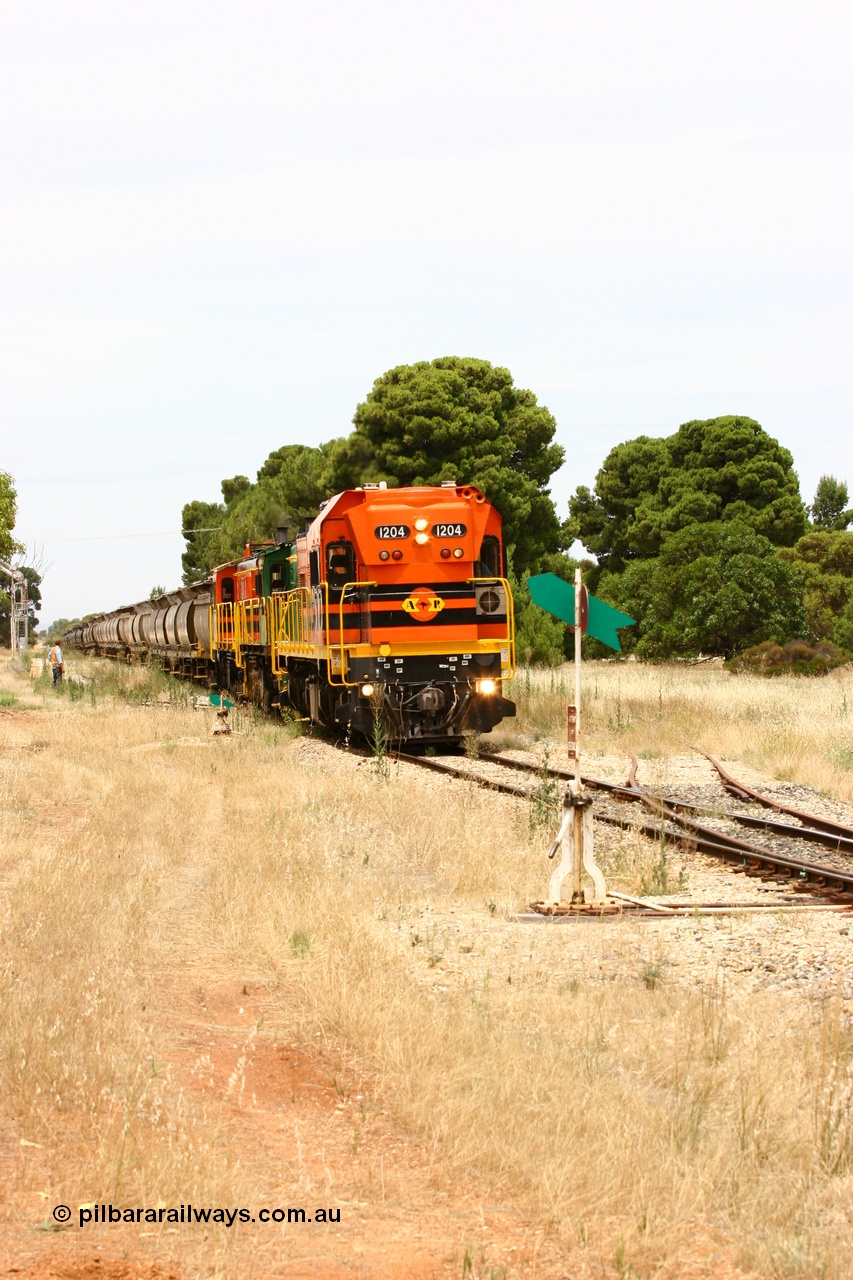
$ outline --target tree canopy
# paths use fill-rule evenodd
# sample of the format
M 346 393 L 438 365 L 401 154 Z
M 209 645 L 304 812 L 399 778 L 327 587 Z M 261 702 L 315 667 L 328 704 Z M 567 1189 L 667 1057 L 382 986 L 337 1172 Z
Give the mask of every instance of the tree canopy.
M 797 569 L 778 558 L 772 543 L 743 520 L 688 525 L 668 538 L 658 557 L 630 563 L 622 573 L 604 571 L 596 591 L 600 597 L 638 618 L 638 627 L 624 634 L 626 648 L 634 646 L 639 655 L 655 658 L 715 654 L 729 657 L 742 649 L 765 640 L 785 641 L 806 634 L 806 620 L 801 601 L 801 584 Z
M 10 563 L 15 554 L 21 554 L 24 550 L 12 535 L 17 515 L 17 496 L 13 479 L 7 472 L 0 471 L 0 558 Z M 35 611 L 41 604 L 40 588 L 41 577 L 35 569 L 21 566 L 20 571 L 27 578 L 28 600 L 28 634 L 32 640 L 35 636 L 35 628 L 38 622 Z M 12 587 L 9 580 L 4 574 L 0 580 L 0 645 L 6 646 L 10 645 L 11 629 L 11 597 L 7 588 Z
M 40 638 L 49 642 L 53 642 L 60 639 L 71 630 L 81 624 L 84 619 L 76 618 L 72 619 L 64 618 L 59 618 L 53 622 L 44 630 L 40 634 Z
M 226 506 L 222 503 L 210 503 L 198 500 L 194 500 L 185 504 L 182 510 L 182 533 L 187 545 L 181 559 L 184 584 L 188 584 L 205 578 L 216 564 L 223 562 L 227 558 L 221 554 L 221 528 L 226 515 Z
M 617 572 L 631 562 L 659 556 L 671 536 L 691 526 L 738 521 L 779 547 L 793 544 L 806 530 L 806 515 L 791 454 L 749 417 L 733 416 L 687 422 L 668 438 L 638 437 L 612 448 L 597 475 L 594 493 L 581 485 L 570 501 L 571 529 L 596 556 L 602 568 Z
M 848 626 L 853 620 L 853 532 L 816 530 L 807 534 L 792 547 L 778 550 L 779 558 L 797 570 L 803 585 L 803 600 L 807 621 L 809 638 L 816 642 L 830 640 L 851 652 L 853 636 Z
M 214 565 L 239 555 L 247 541 L 270 537 L 280 525 L 296 532 L 330 494 L 371 481 L 385 480 L 391 486 L 436 484 L 447 478 L 476 484 L 502 513 L 506 545 L 513 547 L 513 561 L 519 574 L 534 567 L 543 556 L 567 546 L 567 531 L 558 518 L 546 485 L 565 457 L 562 447 L 553 443 L 556 421 L 532 392 L 516 388 L 509 371 L 482 360 L 448 357 L 393 369 L 376 380 L 365 401 L 356 407 L 353 433 L 315 447 L 291 443 L 273 451 L 259 470 L 255 484 L 242 475 L 222 482 L 223 503 L 189 502 L 182 511 L 187 548 L 182 559 L 185 583 L 206 575 Z M 215 533 L 189 533 L 215 525 Z
M 316 514 L 320 503 L 331 494 L 330 456 L 339 440 L 318 447 L 286 445 L 271 453 L 258 472 L 255 484 L 242 474 L 222 481 L 223 503 L 188 502 L 182 510 L 182 522 L 187 548 L 182 557 L 183 579 L 186 584 L 204 577 L 214 566 L 240 556 L 247 542 L 271 538 L 279 527 L 287 527 L 293 534 Z
M 519 574 L 535 566 L 543 554 L 567 544 L 566 532 L 560 524 L 546 485 L 564 460 L 564 449 L 553 441 L 557 422 L 531 391 L 515 388 L 510 371 L 479 359 L 448 357 L 393 368 L 376 380 L 365 401 L 357 406 L 354 417 L 355 432 L 334 449 L 332 463 L 333 488 L 351 481 L 355 469 L 372 479 L 383 479 L 395 485 L 437 484 L 448 478 L 476 484 L 502 514 L 506 544 L 514 547 L 513 561 Z
M 813 526 L 816 530 L 829 532 L 845 530 L 853 521 L 853 508 L 847 509 L 849 496 L 847 483 L 828 475 L 822 475 L 819 481 L 810 511 Z
M 8 561 L 14 553 L 21 549 L 11 533 L 14 528 L 17 512 L 17 497 L 12 476 L 0 470 L 0 558 Z

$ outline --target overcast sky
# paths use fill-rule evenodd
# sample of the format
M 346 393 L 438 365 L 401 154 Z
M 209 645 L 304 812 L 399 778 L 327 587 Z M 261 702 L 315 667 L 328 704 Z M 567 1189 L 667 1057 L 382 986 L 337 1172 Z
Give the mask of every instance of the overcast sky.
M 17 533 L 49 560 L 41 621 L 114 607 L 180 581 L 180 507 L 192 497 L 217 501 L 222 477 L 254 473 L 275 447 L 343 435 L 375 377 L 394 365 L 455 353 L 503 364 L 555 414 L 568 461 L 552 487 L 561 515 L 576 484 L 589 483 L 612 445 L 641 433 L 667 435 L 689 418 L 748 413 L 792 450 L 807 501 L 824 470 L 852 481 L 851 416 L 851 126 L 853 6 L 848 3 L 520 0 L 252 2 L 0 2 L 0 466 L 14 475 L 20 500 Z

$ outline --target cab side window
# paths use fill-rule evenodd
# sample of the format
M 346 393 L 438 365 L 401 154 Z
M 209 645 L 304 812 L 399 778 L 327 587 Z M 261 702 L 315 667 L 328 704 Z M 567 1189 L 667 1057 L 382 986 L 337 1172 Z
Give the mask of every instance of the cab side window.
M 500 577 L 502 568 L 501 561 L 501 549 L 499 539 L 493 535 L 488 535 L 483 538 L 479 559 L 475 566 L 476 576 L 487 577 Z
M 355 581 L 355 556 L 352 544 L 342 539 L 328 544 L 326 551 L 326 574 L 330 589 L 340 590 L 347 582 Z
M 222 599 L 223 603 L 233 603 L 234 599 L 234 579 L 229 577 L 222 580 Z

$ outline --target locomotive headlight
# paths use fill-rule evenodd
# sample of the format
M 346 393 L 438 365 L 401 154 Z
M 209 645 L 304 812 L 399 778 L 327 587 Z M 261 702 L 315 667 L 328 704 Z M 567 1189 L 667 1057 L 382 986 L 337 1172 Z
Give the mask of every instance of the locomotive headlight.
M 370 684 L 364 684 L 361 688 L 360 692 L 363 697 L 369 698 L 373 695 L 374 691 L 374 685 Z
M 415 529 L 419 531 L 423 531 L 427 529 L 428 525 L 428 520 L 421 518 L 415 521 Z
M 483 694 L 490 695 L 496 691 L 496 681 L 489 679 L 482 679 L 477 682 L 478 691 Z
M 429 542 L 429 534 L 422 532 L 415 534 L 414 541 L 418 544 L 423 545 Z

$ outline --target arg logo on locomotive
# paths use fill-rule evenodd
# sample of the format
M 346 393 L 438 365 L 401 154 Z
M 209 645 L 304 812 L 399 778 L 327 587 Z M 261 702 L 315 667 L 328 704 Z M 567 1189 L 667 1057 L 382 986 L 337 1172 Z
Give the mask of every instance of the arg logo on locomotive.
M 402 609 L 421 622 L 433 620 L 444 607 L 445 603 L 443 599 L 437 596 L 427 588 L 423 587 L 417 589 L 402 602 Z

